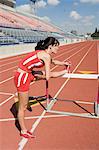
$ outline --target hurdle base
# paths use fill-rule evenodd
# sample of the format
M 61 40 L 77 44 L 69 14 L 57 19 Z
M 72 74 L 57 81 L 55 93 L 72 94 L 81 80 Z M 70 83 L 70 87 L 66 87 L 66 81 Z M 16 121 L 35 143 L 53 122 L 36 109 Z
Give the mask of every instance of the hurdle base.
M 86 118 L 95 119 L 99 119 L 99 116 L 95 116 L 93 112 L 93 115 L 91 115 L 88 113 L 74 113 L 61 111 L 49 110 L 48 110 L 45 112 L 51 113 L 58 114 L 66 116 L 70 116 L 79 117 Z
M 75 102 L 74 100 L 64 100 L 56 98 L 53 98 L 50 94 L 49 97 L 49 101 L 50 101 L 48 105 L 45 107 L 42 105 L 41 105 L 46 111 L 46 112 L 50 113 L 61 114 L 59 115 L 69 116 L 80 117 L 85 118 L 89 118 L 96 119 L 94 118 L 98 119 L 99 117 L 99 103 L 98 105 L 95 101 L 94 106 L 94 113 L 89 113 L 91 112 L 87 113 L 74 113 L 70 112 L 60 111 L 51 110 L 51 109 L 53 106 L 55 102 L 60 100 L 60 101 Z M 46 101 L 46 95 L 42 95 L 44 96 L 31 96 L 30 95 L 29 100 L 40 99 L 40 98 L 43 99 L 43 97 Z M 40 101 L 39 103 L 41 104 Z
M 95 116 L 98 116 L 99 118 L 99 105 L 96 101 L 94 104 L 94 112 Z

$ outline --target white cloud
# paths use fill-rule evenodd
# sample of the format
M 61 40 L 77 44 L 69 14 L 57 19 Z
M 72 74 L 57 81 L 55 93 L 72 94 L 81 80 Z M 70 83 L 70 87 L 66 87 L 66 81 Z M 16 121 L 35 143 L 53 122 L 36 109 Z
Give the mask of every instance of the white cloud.
M 78 3 L 76 2 L 73 3 L 74 6 L 78 6 Z
M 15 8 L 18 10 L 25 12 L 31 13 L 31 9 L 29 4 L 24 4 L 26 5 L 21 5 Z
M 44 16 L 42 17 L 39 18 L 45 21 L 50 22 L 51 22 L 51 19 L 47 16 Z
M 78 20 L 82 18 L 82 16 L 78 13 L 75 11 L 71 11 L 70 16 L 72 18 L 76 20 Z
M 92 22 L 95 17 L 96 16 L 91 15 L 90 16 L 86 16 L 82 19 L 82 23 L 84 23 L 84 25 L 89 26 L 93 25 L 92 24 Z
M 61 2 L 58 0 L 47 0 L 47 3 L 50 5 L 57 5 Z
M 85 3 L 93 3 L 94 4 L 99 3 L 99 0 L 80 0 L 80 2 Z
M 48 4 L 43 0 L 41 0 L 37 2 L 36 6 L 39 8 L 43 7 L 41 8 L 43 8 Z
M 41 0 L 39 1 L 35 4 L 35 8 L 34 5 L 32 5 L 32 11 L 31 8 L 30 4 L 27 4 L 21 5 L 15 8 L 18 10 L 29 13 L 34 13 L 34 8 L 38 9 L 36 8 L 42 8 L 40 7 L 44 8 L 47 4 L 44 0 Z

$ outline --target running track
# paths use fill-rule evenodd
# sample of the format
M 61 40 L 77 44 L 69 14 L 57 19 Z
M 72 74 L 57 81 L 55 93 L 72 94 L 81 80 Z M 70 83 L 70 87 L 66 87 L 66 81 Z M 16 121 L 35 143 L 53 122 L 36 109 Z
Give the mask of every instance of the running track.
M 60 116 L 55 114 L 45 113 L 43 109 L 38 105 L 33 105 L 33 112 L 26 111 L 26 118 L 27 116 L 26 122 L 28 129 L 34 128 L 34 133 L 37 137 L 34 139 L 30 139 L 24 147 L 24 150 L 99 150 L 99 119 L 92 119 L 76 117 L 64 116 Z M 1 59 L 0 62 L 0 109 L 0 150 L 18 150 L 18 145 L 21 140 L 19 133 L 14 124 L 13 116 L 10 111 L 10 109 L 15 99 L 16 88 L 14 87 L 13 78 L 14 73 L 21 58 L 25 56 L 22 55 L 9 58 Z M 54 79 L 50 79 L 49 86 L 49 90 L 51 95 L 60 98 L 71 100 L 78 100 L 81 102 L 86 101 L 90 103 L 81 105 L 85 107 L 89 111 L 93 112 L 93 106 L 92 102 L 96 101 L 97 97 L 97 89 L 98 85 L 97 80 L 75 79 L 69 79 L 69 80 L 61 78 L 56 78 Z M 97 51 L 99 51 L 99 41 L 88 41 L 84 42 L 78 43 L 62 46 L 61 45 L 59 52 L 53 57 L 59 60 L 67 60 L 72 61 L 71 72 L 76 73 L 81 73 L 81 71 L 87 71 L 93 73 L 98 74 L 98 62 L 97 64 L 98 58 Z M 70 102 L 58 102 L 54 105 L 53 109 L 57 110 L 75 112 L 82 113 L 86 113 L 85 111 Z M 45 91 L 45 81 L 37 81 L 37 83 L 32 83 L 30 89 L 30 95 L 44 95 Z M 54 71 L 60 70 L 64 68 L 58 66 L 56 67 L 52 65 L 51 68 Z M 33 118 L 35 116 L 43 116 L 39 122 L 37 117 Z M 45 119 L 44 116 L 48 116 Z

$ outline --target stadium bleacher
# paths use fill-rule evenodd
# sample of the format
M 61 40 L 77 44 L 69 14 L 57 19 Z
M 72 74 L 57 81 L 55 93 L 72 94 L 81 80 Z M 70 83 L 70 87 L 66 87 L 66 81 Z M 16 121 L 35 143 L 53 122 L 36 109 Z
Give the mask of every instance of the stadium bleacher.
M 59 27 L 53 25 L 53 24 L 46 22 L 39 17 L 35 16 L 34 15 L 16 11 L 13 7 L 13 9 L 10 8 L 9 10 L 7 7 L 1 6 L 1 3 L 0 6 L 0 45 L 5 45 L 25 43 L 35 43 L 39 41 L 40 40 L 42 40 L 49 36 L 53 36 L 60 40 L 60 41 L 64 40 L 64 36 L 65 37 L 72 40 L 73 39 L 78 39 L 80 38 L 72 34 L 66 32 L 66 33 L 62 31 Z
M 15 11 L 11 11 L 6 9 L 4 9 L 0 7 L 0 45 L 14 44 L 27 43 L 35 43 L 39 41 L 39 40 L 43 40 L 45 38 L 49 36 L 54 36 L 59 39 L 64 37 L 60 34 L 60 30 L 55 27 L 52 25 L 45 22 L 41 20 L 39 19 L 41 18 L 36 18 L 32 16 L 33 17 L 29 16 L 31 17 L 22 14 Z

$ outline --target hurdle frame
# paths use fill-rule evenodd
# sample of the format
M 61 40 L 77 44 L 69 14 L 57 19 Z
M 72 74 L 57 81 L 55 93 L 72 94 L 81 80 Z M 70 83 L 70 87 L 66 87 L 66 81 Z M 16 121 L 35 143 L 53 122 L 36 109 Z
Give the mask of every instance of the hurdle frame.
M 60 99 L 55 97 L 51 97 L 51 95 L 49 93 L 48 80 L 46 80 L 46 91 L 45 95 L 41 96 L 31 96 L 30 95 L 29 100 L 36 100 L 46 112 L 58 114 L 62 115 L 71 116 L 79 117 L 90 118 L 99 118 L 99 85 L 98 83 L 98 88 L 97 101 L 96 102 L 92 102 L 93 106 L 93 111 L 94 109 L 93 113 L 90 112 L 79 104 L 81 102 L 78 100 L 74 100 Z M 51 110 L 52 106 L 53 108 L 54 103 L 56 103 L 58 101 L 73 102 L 75 104 L 86 112 L 88 113 L 79 113 L 62 111 Z M 73 78 L 73 79 L 77 78 L 82 79 L 90 79 L 97 80 L 99 79 L 99 75 L 97 74 L 91 74 L 93 75 L 86 74 L 88 75 L 78 74 L 68 73 L 62 76 L 64 78 L 69 78 L 67 79 Z M 45 106 L 41 103 L 39 99 L 41 99 L 39 98 L 46 100 L 46 106 Z M 86 104 L 89 102 L 82 102 Z
M 94 104 L 93 105 L 94 113 L 92 113 L 88 111 L 83 107 L 78 104 L 77 101 L 78 100 L 67 100 L 59 99 L 55 97 L 54 97 L 50 99 L 48 95 L 49 95 L 48 92 L 48 82 L 46 79 L 46 91 L 47 99 L 46 97 L 47 101 L 47 108 L 46 112 L 58 114 L 62 115 L 71 116 L 79 117 L 90 118 L 97 118 L 98 120 L 99 116 L 99 102 L 98 104 L 99 100 L 99 80 L 98 83 L 98 88 L 97 101 L 92 103 Z M 78 113 L 72 112 L 74 113 L 70 112 L 62 111 L 51 110 L 52 106 L 53 108 L 54 103 L 58 102 L 56 101 L 63 101 L 74 102 L 75 104 L 80 106 L 84 110 L 88 113 L 87 114 L 85 113 Z M 79 75 L 81 76 L 76 76 L 80 74 L 73 74 L 69 73 L 70 74 L 66 74 L 62 77 L 66 78 L 70 78 L 68 79 L 73 78 L 77 78 L 79 77 L 80 79 L 85 77 L 83 76 L 85 75 L 81 74 Z M 92 79 L 97 80 L 99 79 L 99 74 L 95 74 L 91 75 L 87 74 L 87 79 Z M 90 78 L 89 77 L 90 75 Z

